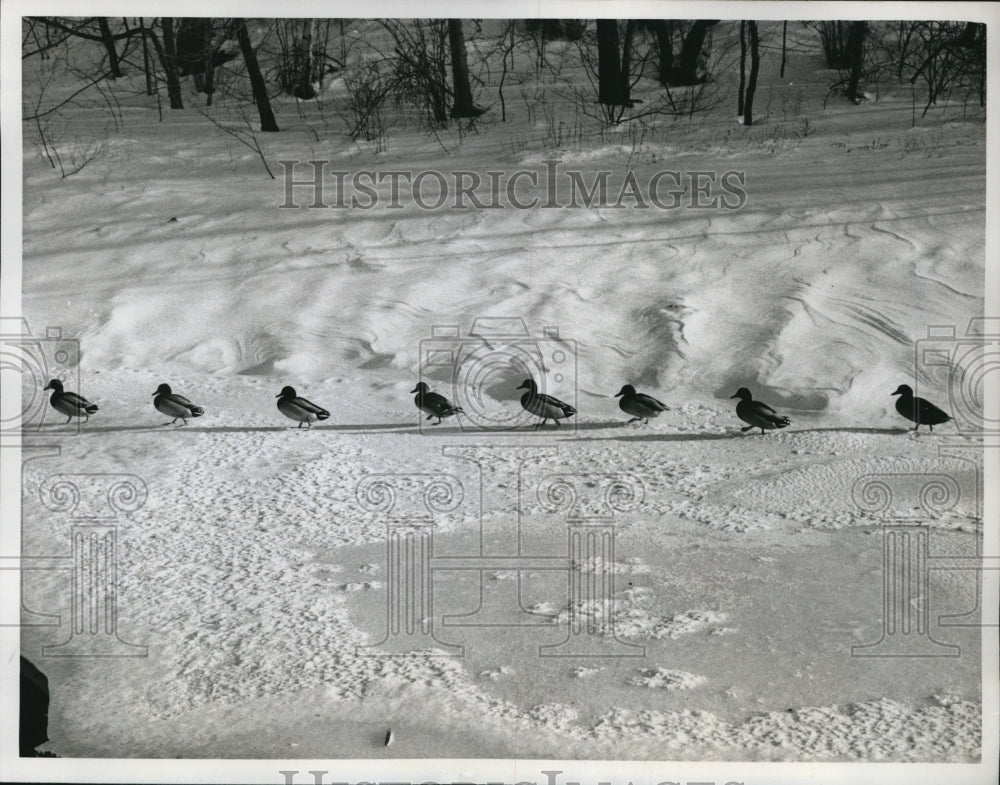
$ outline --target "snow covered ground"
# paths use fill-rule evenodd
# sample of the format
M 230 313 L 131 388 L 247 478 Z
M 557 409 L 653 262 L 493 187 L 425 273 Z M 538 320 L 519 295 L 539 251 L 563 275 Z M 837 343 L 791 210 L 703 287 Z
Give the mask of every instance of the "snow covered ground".
M 130 107 L 104 153 L 75 176 L 61 181 L 27 147 L 24 152 L 23 313 L 37 335 L 53 324 L 80 342 L 79 391 L 101 408 L 79 431 L 50 415 L 37 441 L 60 449 L 24 464 L 22 553 L 66 556 L 72 520 L 42 504 L 47 482 L 60 473 L 136 474 L 149 490 L 144 506 L 118 519 L 119 638 L 149 650 L 136 658 L 40 658 L 40 648 L 69 638 L 69 571 L 26 572 L 23 601 L 33 612 L 61 613 L 61 628 L 25 626 L 21 645 L 51 679 L 50 749 L 67 757 L 349 758 L 503 758 L 976 762 L 982 751 L 980 630 L 939 622 L 976 609 L 975 572 L 944 568 L 929 572 L 931 636 L 957 657 L 861 657 L 851 653 L 883 637 L 883 516 L 861 505 L 851 490 L 865 474 L 894 475 L 893 515 L 929 526 L 929 555 L 961 561 L 981 553 L 981 451 L 952 424 L 914 435 L 893 408 L 892 390 L 906 382 L 947 409 L 952 405 L 946 371 L 915 370 L 915 345 L 935 325 L 965 326 L 984 310 L 985 128 L 982 119 L 941 108 L 911 127 L 911 94 L 886 88 L 877 103 L 822 105 L 825 75 L 808 59 L 783 83 L 771 73 L 757 98 L 772 111 L 757 128 L 741 128 L 726 110 L 656 128 L 639 141 L 606 137 L 553 146 L 543 121 L 523 118 L 436 140 L 415 130 L 390 137 L 388 150 L 375 154 L 283 108 L 283 133 L 262 139 L 269 161 L 327 159 L 339 170 L 538 171 L 556 158 L 564 171 L 633 173 L 643 183 L 659 171 L 745 173 L 745 205 L 735 210 L 692 208 L 690 187 L 678 209 L 420 209 L 406 198 L 401 209 L 362 209 L 283 209 L 284 182 L 268 178 L 256 157 L 191 110 L 157 121 L 155 109 Z M 454 569 L 435 561 L 431 622 L 439 643 L 464 646 L 463 657 L 369 657 L 387 625 L 386 513 L 365 507 L 356 489 L 372 475 L 418 473 L 457 477 L 464 499 L 434 518 L 434 557 L 567 557 L 566 511 L 550 511 L 535 490 L 552 473 L 569 474 L 584 498 L 611 473 L 636 478 L 643 498 L 616 515 L 613 565 L 592 552 L 574 575 L 613 574 L 613 605 L 571 606 L 566 570 Z M 455 324 L 466 347 L 474 319 L 521 318 L 545 353 L 562 350 L 566 363 L 546 366 L 548 390 L 579 409 L 570 427 L 488 432 L 456 418 L 434 427 L 420 420 L 409 393 L 422 373 L 438 391 L 452 394 L 444 373 L 420 365 L 433 329 Z M 616 636 L 643 657 L 539 657 L 539 647 L 565 640 L 570 617 Z M 741 385 L 792 418 L 789 429 L 767 434 L 741 433 L 732 396 Z M 331 412 L 331 419 L 303 431 L 277 413 L 274 397 L 286 383 Z M 627 425 L 613 394 L 629 382 L 672 407 L 649 425 Z M 164 381 L 207 412 L 180 429 L 152 408 L 152 392 Z M 921 474 L 945 475 L 961 493 L 933 514 L 919 514 Z M 517 412 L 516 372 L 490 367 L 487 409 Z M 446 625 L 445 621 L 518 594 L 487 626 Z

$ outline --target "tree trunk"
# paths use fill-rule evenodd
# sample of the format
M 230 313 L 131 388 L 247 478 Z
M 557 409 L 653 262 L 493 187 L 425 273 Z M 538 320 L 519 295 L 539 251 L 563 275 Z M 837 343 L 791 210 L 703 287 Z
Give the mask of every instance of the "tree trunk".
M 709 29 L 717 24 L 719 20 L 696 20 L 692 26 L 683 42 L 677 65 L 672 76 L 672 85 L 678 86 L 694 85 L 703 80 L 698 76 L 698 67 L 704 45 Z
M 609 19 L 599 19 L 597 23 L 598 51 L 598 102 L 608 106 L 629 106 L 627 95 L 622 94 L 622 84 L 621 61 L 619 51 L 619 37 L 617 20 Z
M 622 53 L 622 59 L 620 69 L 620 79 L 619 94 L 623 97 L 624 105 L 629 106 L 634 105 L 630 95 L 630 81 L 633 43 L 636 25 L 635 20 L 630 19 L 626 23 Z
M 847 91 L 847 98 L 857 104 L 860 100 L 858 90 L 863 62 L 864 41 L 868 25 L 863 21 L 853 21 L 850 25 L 846 47 L 850 68 L 850 73 Z
M 322 94 L 328 59 L 326 52 L 329 43 L 331 20 L 326 18 L 323 22 L 323 32 L 321 37 L 318 33 L 319 27 L 315 28 L 318 34 L 314 37 L 310 59 L 312 64 L 312 74 L 315 85 L 315 89 L 317 96 Z
M 316 94 L 312 81 L 312 28 L 314 23 L 314 19 L 304 19 L 302 23 L 301 34 L 295 37 L 293 44 L 293 61 L 295 65 L 295 83 L 291 94 L 302 100 L 309 100 L 315 98 Z
M 272 111 L 264 80 L 249 35 L 245 19 L 237 18 L 233 20 L 236 30 L 238 43 L 246 65 L 254 99 L 261 120 L 261 132 L 276 132 L 280 130 L 277 125 Z
M 505 43 L 502 62 L 502 70 L 498 87 L 498 94 L 501 106 L 501 122 L 506 122 L 506 108 L 503 90 L 509 68 L 508 59 L 512 60 L 513 52 L 516 46 L 515 31 L 515 24 L 514 20 L 509 20 L 507 29 L 504 34 L 503 39 L 506 41 L 509 35 L 509 43 Z
M 665 86 L 670 83 L 670 78 L 673 67 L 673 53 L 672 44 L 673 20 L 655 20 L 650 23 L 655 32 L 658 61 L 658 81 Z
M 170 17 L 165 17 L 161 19 L 163 31 L 163 46 L 166 56 L 173 60 L 176 56 L 176 41 L 174 29 L 174 19 Z
M 746 85 L 746 56 L 747 52 L 746 37 L 746 21 L 740 21 L 740 52 L 739 75 L 738 100 L 738 117 L 744 117 L 744 104 Z
M 345 20 L 342 18 L 338 19 L 341 45 L 341 67 L 343 68 L 347 60 L 347 49 L 345 27 Z
M 451 58 L 454 101 L 451 111 L 451 118 L 475 118 L 484 111 L 474 105 L 468 71 L 467 56 L 463 28 L 461 19 L 448 19 L 448 35 Z
M 753 126 L 753 102 L 758 78 L 760 61 L 758 28 L 756 21 L 747 21 L 751 59 L 751 64 L 744 105 L 744 126 Z
M 203 28 L 204 44 L 204 91 L 206 95 L 206 106 L 211 106 L 213 98 L 214 86 L 213 39 L 213 18 L 208 18 Z
M 780 78 L 784 78 L 785 74 L 787 58 L 787 31 L 788 21 L 783 21 L 782 42 L 782 52 L 779 76 Z
M 174 65 L 175 49 L 175 44 L 173 28 L 173 19 L 165 16 L 161 21 L 163 32 L 163 41 L 162 45 L 153 31 L 149 30 L 150 39 L 153 43 L 162 66 L 167 84 L 167 91 L 171 109 L 184 109 L 180 82 Z
M 143 18 L 139 18 L 142 47 L 146 90 L 146 96 L 153 96 L 155 84 L 152 69 L 152 63 L 148 45 L 148 33 Z
M 122 78 L 123 75 L 114 41 L 107 18 L 105 17 L 98 17 L 98 23 L 101 35 L 101 40 L 108 54 L 110 75 L 112 79 Z
M 899 52 L 897 66 L 897 78 L 902 81 L 910 40 L 912 35 L 913 25 L 910 21 L 900 21 L 897 36 L 897 43 L 899 47 Z

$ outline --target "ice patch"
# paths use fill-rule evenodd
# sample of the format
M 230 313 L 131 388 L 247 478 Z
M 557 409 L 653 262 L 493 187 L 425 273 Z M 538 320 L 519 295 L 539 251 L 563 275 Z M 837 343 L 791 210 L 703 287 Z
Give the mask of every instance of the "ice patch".
M 484 679 L 487 679 L 496 682 L 502 677 L 513 673 L 513 667 L 503 666 L 484 670 L 480 672 L 479 676 Z
M 527 718 L 538 723 L 543 727 L 565 732 L 574 725 L 579 715 L 573 707 L 562 704 L 541 704 L 534 707 L 526 713 Z
M 530 612 L 542 615 L 553 615 L 553 624 L 568 624 L 585 620 L 588 627 L 605 630 L 605 634 L 626 638 L 647 639 L 675 639 L 681 636 L 698 633 L 727 621 L 727 614 L 709 610 L 691 610 L 664 617 L 653 613 L 647 606 L 651 597 L 649 590 L 637 587 L 623 593 L 623 598 L 614 601 L 611 619 L 607 618 L 607 605 L 600 601 L 585 601 L 563 609 L 555 613 L 550 603 L 542 603 L 532 607 Z
M 337 587 L 340 591 L 350 592 L 384 588 L 384 583 L 379 581 L 366 581 L 364 582 L 350 582 L 342 584 Z
M 574 567 L 584 573 L 640 574 L 647 574 L 651 572 L 650 567 L 637 557 L 628 558 L 623 562 L 614 562 L 608 563 L 603 557 L 595 556 L 579 562 L 574 562 Z
M 705 682 L 706 678 L 702 676 L 683 671 L 678 671 L 661 668 L 643 670 L 636 676 L 629 679 L 628 683 L 635 686 L 657 689 L 664 689 L 672 691 L 679 690 L 688 690 L 699 686 Z

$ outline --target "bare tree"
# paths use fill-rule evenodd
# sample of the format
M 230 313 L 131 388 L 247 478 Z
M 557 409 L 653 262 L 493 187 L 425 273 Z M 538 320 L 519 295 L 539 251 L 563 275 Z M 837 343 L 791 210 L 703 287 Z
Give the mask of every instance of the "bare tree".
M 673 39 L 675 20 L 667 20 L 657 19 L 655 20 L 644 20 L 641 25 L 652 33 L 655 39 L 656 57 L 657 79 L 662 85 L 668 85 L 673 62 Z
M 803 22 L 803 25 L 816 31 L 819 36 L 827 67 L 834 69 L 840 69 L 847 68 L 849 63 L 848 48 L 848 38 L 850 22 L 839 20 L 832 21 Z
M 475 118 L 485 111 L 474 104 L 469 77 L 469 73 L 465 40 L 461 19 L 448 19 L 448 32 L 452 66 L 454 102 L 451 109 L 451 118 Z
M 980 106 L 985 106 L 986 96 L 986 25 L 979 23 L 928 22 L 918 27 L 917 32 L 923 45 L 918 67 L 910 79 L 911 85 L 923 77 L 928 89 L 928 98 L 923 114 L 935 103 L 942 94 L 957 86 L 974 92 Z
M 654 33 L 657 56 L 657 80 L 665 86 L 689 86 L 702 83 L 709 77 L 704 66 L 709 44 L 709 32 L 720 20 L 643 20 L 641 27 Z M 680 46 L 675 55 L 675 39 Z
M 740 54 L 739 63 L 738 105 L 737 110 L 738 117 L 744 117 L 744 105 L 746 85 L 746 56 L 747 52 L 746 33 L 746 21 L 741 21 L 739 27 Z
M 83 19 L 67 19 L 56 17 L 35 17 L 29 19 L 31 33 L 36 34 L 35 23 L 45 26 L 47 41 L 34 52 L 23 54 L 24 58 L 36 53 L 42 53 L 65 42 L 68 38 L 77 38 L 99 42 L 104 49 L 109 61 L 108 78 L 115 79 L 123 76 L 120 66 L 120 57 L 115 43 L 120 40 L 127 40 L 135 33 L 130 29 L 116 34 L 111 31 L 108 17 L 90 17 Z M 51 34 L 53 30 L 63 34 L 54 40 Z M 92 28 L 96 22 L 97 32 Z
M 867 24 L 863 21 L 854 21 L 850 23 L 846 51 L 846 56 L 850 71 L 846 93 L 849 100 L 858 103 L 860 99 L 858 88 L 861 77 L 864 54 L 864 43 L 867 31 Z
M 343 78 L 349 97 L 347 108 L 349 115 L 349 123 L 348 132 L 352 139 L 374 143 L 376 152 L 382 152 L 386 147 L 386 131 L 385 106 L 395 87 L 390 73 L 377 61 L 363 61 L 344 69 Z
M 317 94 L 313 82 L 318 80 L 321 66 L 317 66 L 313 45 L 316 20 L 309 18 L 305 19 L 277 20 L 273 28 L 279 49 L 273 55 L 277 60 L 276 75 L 278 84 L 282 91 L 301 100 L 310 100 L 316 98 Z
M 691 26 L 684 38 L 680 52 L 670 74 L 670 85 L 679 86 L 696 84 L 704 79 L 704 75 L 698 72 L 702 60 L 708 34 L 712 27 L 718 24 L 719 20 L 696 20 Z
M 758 26 L 756 21 L 746 21 L 746 28 L 749 39 L 749 47 L 751 59 L 751 64 L 743 105 L 743 125 L 749 127 L 753 125 L 753 104 L 759 72 L 760 62 Z
M 699 49 L 698 81 L 681 94 L 675 93 L 667 83 L 660 93 L 646 92 L 640 100 L 633 94 L 639 82 L 655 73 L 658 80 L 662 76 L 668 57 L 673 64 L 669 39 L 671 34 L 683 41 L 689 38 L 690 30 L 671 21 L 623 20 L 599 20 L 597 25 L 588 29 L 577 46 L 584 72 L 598 97 L 597 110 L 593 109 L 593 92 L 588 94 L 576 87 L 557 88 L 556 92 L 567 91 L 580 114 L 597 119 L 604 125 L 615 125 L 636 121 L 655 115 L 693 114 L 706 108 L 708 96 L 703 58 L 705 50 Z M 704 34 L 715 23 L 702 24 Z M 667 70 L 673 75 L 677 68 L 672 64 Z
M 448 64 L 450 48 L 447 19 L 415 19 L 411 20 L 381 19 L 379 23 L 392 39 L 393 52 L 383 56 L 391 66 L 396 94 L 404 101 L 413 103 L 419 108 L 424 122 L 432 129 L 446 127 L 449 121 L 453 92 L 448 75 Z
M 104 65 L 103 48 L 94 51 L 101 58 L 86 62 L 86 46 L 78 50 L 64 48 L 49 50 L 49 56 L 31 71 L 32 77 L 25 80 L 22 89 L 22 114 L 25 142 L 33 146 L 41 159 L 64 179 L 76 174 L 107 151 L 109 134 L 121 127 L 121 116 L 116 95 L 119 88 L 114 81 L 109 82 Z M 81 125 L 72 121 L 81 108 L 96 110 L 93 115 L 96 119 L 103 110 L 105 121 L 101 131 L 89 124 Z
M 312 81 L 313 65 L 312 51 L 313 43 L 313 28 L 315 23 L 314 19 L 306 19 L 301 21 L 301 33 L 296 40 L 297 48 L 296 65 L 297 77 L 293 95 L 303 100 L 307 100 L 317 97 Z
M 120 63 L 114 38 L 111 31 L 107 17 L 98 17 L 97 21 L 100 31 L 101 40 L 108 54 L 110 75 L 112 79 L 120 78 L 124 75 L 121 70 Z
M 215 65 L 213 61 L 214 52 L 213 39 L 214 35 L 213 22 L 213 18 L 208 18 L 202 29 L 203 37 L 203 62 L 204 78 L 203 89 L 206 96 L 206 105 L 211 106 L 215 87 Z
M 143 69 L 145 80 L 146 96 L 153 96 L 156 90 L 155 77 L 153 71 L 152 60 L 149 50 L 149 40 L 148 33 L 143 18 L 139 18 L 139 25 L 142 45 Z
M 170 17 L 162 17 L 161 26 L 163 38 L 162 47 L 158 38 L 153 34 L 151 38 L 160 60 L 165 75 L 169 100 L 171 109 L 183 109 L 183 101 L 180 82 L 176 66 L 176 42 L 174 30 L 174 20 Z
M 779 75 L 780 78 L 784 78 L 785 74 L 787 59 L 787 34 L 788 22 L 783 20 L 782 27 L 782 38 L 781 59 Z
M 239 46 L 246 65 L 254 100 L 258 110 L 262 132 L 278 132 L 279 130 L 271 107 L 266 85 L 259 66 L 255 51 L 251 42 L 245 19 L 236 17 L 233 21 Z
M 632 105 L 629 93 L 628 70 L 631 47 L 631 29 L 626 29 L 625 49 L 622 50 L 619 34 L 618 20 L 600 18 L 597 22 L 598 67 L 598 102 L 607 107 L 628 107 Z
M 507 119 L 504 89 L 508 74 L 512 69 L 514 62 L 513 54 L 516 44 L 515 32 L 516 28 L 514 20 L 510 20 L 505 28 L 501 37 L 500 49 L 502 53 L 502 67 L 501 74 L 497 89 L 501 108 L 501 122 L 505 123 Z

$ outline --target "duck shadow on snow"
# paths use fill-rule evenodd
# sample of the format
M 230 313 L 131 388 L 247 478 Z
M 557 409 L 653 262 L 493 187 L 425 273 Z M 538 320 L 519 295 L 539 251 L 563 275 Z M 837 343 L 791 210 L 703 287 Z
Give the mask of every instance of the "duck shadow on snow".
M 906 428 L 842 427 L 824 427 L 822 428 L 812 428 L 790 429 L 760 434 L 757 429 L 745 433 L 738 430 L 720 431 L 716 432 L 666 433 L 637 429 L 633 432 L 621 433 L 623 432 L 611 433 L 604 437 L 589 436 L 577 439 L 577 441 L 601 441 L 672 442 L 711 440 L 721 440 L 743 438 L 773 438 L 772 433 L 780 433 L 786 435 L 817 433 L 844 433 L 882 435 L 901 435 L 910 431 Z M 626 426 L 588 424 L 589 428 L 581 427 L 577 430 L 621 428 Z M 932 437 L 936 434 L 926 434 Z
M 706 432 L 684 433 L 659 433 L 646 431 L 637 433 L 613 433 L 603 437 L 593 436 L 586 436 L 574 440 L 577 441 L 605 441 L 650 442 L 693 441 L 712 440 L 724 440 L 736 438 L 744 435 L 737 432 Z
M 871 427 L 824 427 L 804 428 L 787 431 L 789 433 L 816 433 L 831 432 L 884 435 L 903 434 L 908 432 L 913 429 L 900 426 L 900 427 L 879 428 Z
M 612 421 L 607 423 L 589 422 L 556 428 L 550 425 L 540 427 L 528 426 L 502 430 L 491 431 L 448 425 L 426 425 L 395 423 L 340 424 L 317 425 L 310 429 L 282 425 L 266 426 L 189 425 L 183 426 L 168 424 L 146 425 L 88 425 L 61 431 L 62 425 L 43 427 L 29 435 L 49 434 L 57 435 L 61 432 L 68 436 L 80 433 L 149 432 L 169 432 L 175 430 L 191 433 L 252 433 L 298 431 L 357 433 L 396 433 L 405 435 L 502 437 L 529 434 L 541 434 L 559 436 L 564 440 L 587 441 L 693 441 L 761 437 L 773 435 L 754 432 L 743 433 L 738 430 L 680 433 L 676 432 L 664 433 Z M 816 427 L 775 431 L 786 435 L 816 433 L 841 433 L 883 435 L 903 435 L 913 430 L 905 427 L 876 428 L 872 427 Z M 578 432 L 605 431 L 606 435 L 574 438 Z M 923 431 L 917 434 L 934 437 L 939 433 Z
M 65 431 L 67 435 L 89 432 L 167 432 L 175 430 L 193 433 L 253 433 L 295 431 L 320 431 L 370 432 L 375 431 L 405 433 L 416 433 L 418 429 L 417 425 L 387 424 L 342 424 L 314 426 L 310 428 L 300 428 L 290 425 L 259 426 L 199 425 L 184 426 L 167 423 L 155 425 L 129 425 L 81 426 L 79 430 Z M 44 432 L 58 434 L 59 430 L 54 428 Z M 460 430 L 452 427 L 452 432 Z
M 173 430 L 196 433 L 255 432 L 262 432 L 287 430 L 287 426 L 182 426 L 169 424 L 153 425 L 116 425 L 96 426 L 82 425 L 79 430 L 72 433 L 103 432 L 169 432 Z M 57 429 L 51 432 L 58 434 Z M 295 430 L 293 425 L 290 430 Z

